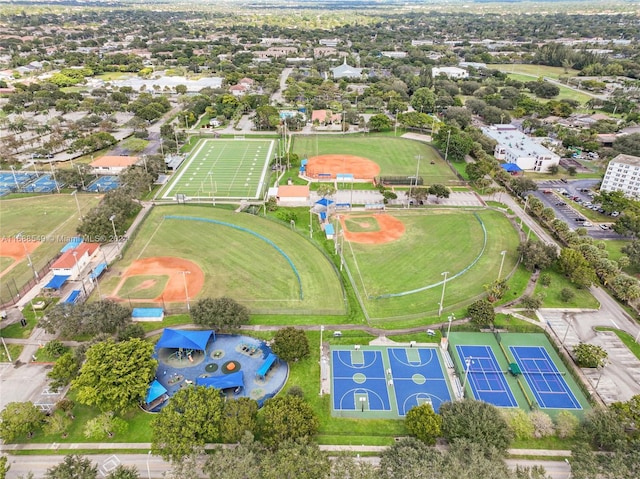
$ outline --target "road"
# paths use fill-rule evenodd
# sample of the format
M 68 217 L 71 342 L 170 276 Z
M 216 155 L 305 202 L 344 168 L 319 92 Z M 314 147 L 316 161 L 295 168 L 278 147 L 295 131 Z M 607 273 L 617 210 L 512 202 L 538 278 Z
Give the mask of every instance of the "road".
M 139 472 L 141 478 L 154 479 L 163 478 L 165 473 L 171 469 L 169 464 L 158 457 L 147 454 L 99 454 L 88 456 L 99 468 L 100 476 L 104 477 L 113 468 L 120 464 L 127 466 L 134 466 Z M 31 455 L 27 456 L 10 456 L 10 462 L 11 468 L 7 474 L 7 479 L 14 479 L 32 472 L 35 479 L 44 478 L 46 470 L 63 460 L 61 456 L 39 455 Z M 570 465 L 563 460 L 553 461 L 527 460 L 521 459 L 507 459 L 505 463 L 514 470 L 517 465 L 530 467 L 536 465 L 542 465 L 552 479 L 569 479 L 571 474 Z M 379 458 L 375 456 L 365 456 L 360 459 L 373 464 L 379 464 Z
M 294 68 L 284 68 L 281 73 L 280 78 L 280 86 L 278 90 L 272 94 L 271 99 L 271 104 L 284 104 L 285 102 L 284 97 L 283 99 L 282 93 L 286 88 L 286 82 L 289 76 L 292 72 Z

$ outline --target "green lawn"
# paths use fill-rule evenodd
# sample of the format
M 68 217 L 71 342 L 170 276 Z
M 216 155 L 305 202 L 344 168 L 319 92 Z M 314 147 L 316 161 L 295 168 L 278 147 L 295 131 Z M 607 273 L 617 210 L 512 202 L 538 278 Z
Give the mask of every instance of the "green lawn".
M 161 276 L 140 275 L 127 278 L 118 292 L 118 295 L 123 298 L 140 299 L 153 299 L 161 295 L 168 281 L 169 277 L 165 275 Z
M 504 72 L 517 74 L 517 73 L 537 78 L 542 76 L 557 79 L 562 76 L 576 76 L 579 72 L 578 70 L 568 69 L 565 73 L 565 69 L 561 67 L 556 67 L 543 65 L 525 64 L 488 64 L 487 67 L 491 69 L 495 69 Z
M 268 165 L 277 153 L 278 142 L 264 139 L 228 140 L 205 139 L 198 142 L 186 161 L 159 195 L 165 199 L 174 199 L 178 193 L 191 198 L 207 199 L 216 198 L 237 199 L 244 198 L 261 199 L 269 179 L 270 171 Z
M 458 180 L 447 165 L 433 148 L 421 142 L 385 135 L 344 135 L 340 136 L 304 135 L 296 135 L 293 142 L 293 152 L 298 154 L 302 158 L 327 154 L 349 154 L 367 158 L 377 163 L 380 167 L 381 175 L 392 176 L 408 176 L 415 175 L 418 164 L 418 157 L 420 157 L 419 175 L 423 178 L 426 185 L 437 183 L 445 185 Z
M 557 85 L 560 90 L 560 94 L 552 99 L 556 100 L 569 99 L 574 100 L 582 104 L 584 104 L 594 97 L 563 85 Z M 535 76 L 517 73 L 513 74 L 509 73 L 509 78 L 523 82 L 536 81 L 537 77 Z M 545 102 L 549 100 L 535 97 L 538 101 Z
M 22 352 L 24 346 L 15 344 L 7 344 L 7 350 L 5 350 L 4 346 L 0 344 L 0 362 L 9 362 L 9 358 L 6 351 L 10 354 L 11 362 L 15 362 Z
M 134 241 L 127 250 L 122 261 L 112 266 L 100 283 L 103 294 L 112 294 L 120 280 L 120 276 L 135 259 L 159 256 L 174 256 L 192 261 L 199 265 L 205 276 L 205 282 L 200 294 L 192 293 L 195 298 L 229 296 L 245 304 L 253 313 L 282 314 L 342 314 L 346 312 L 341 284 L 334 268 L 322 253 L 304 236 L 281 224 L 256 216 L 208 206 L 174 206 L 157 206 L 146 219 Z M 180 215 L 208 219 L 234 225 L 239 229 L 227 225 L 193 220 L 165 219 L 165 215 Z
M 36 270 L 40 270 L 49 261 L 57 255 L 62 247 L 74 236 L 79 222 L 79 216 L 74 196 L 67 194 L 49 194 L 17 199 L 2 199 L 0 205 L 0 223 L 3 237 L 11 237 L 21 233 L 27 238 L 42 242 L 30 255 Z M 33 273 L 25 258 L 9 272 L 0 278 L 0 303 L 9 300 L 11 295 L 10 291 L 15 291 L 15 284 L 19 288 L 33 278 Z M 100 201 L 101 196 L 93 194 L 78 194 L 77 197 L 82 213 L 85 214 Z M 3 249 L 0 244 L 0 256 Z
M 556 270 L 545 270 L 542 274 L 548 275 L 552 278 L 549 287 L 544 287 L 538 280 L 535 290 L 535 294 L 544 294 L 543 308 L 577 308 L 596 309 L 599 307 L 599 303 L 590 293 L 588 289 L 582 288 L 576 288 L 563 274 Z M 568 303 L 561 300 L 560 293 L 565 288 L 571 290 L 575 295 L 574 299 Z
M 442 292 L 443 271 L 449 271 L 444 302 L 446 312 L 465 306 L 484 291 L 483 285 L 491 282 L 497 278 L 500 265 L 501 251 L 507 251 L 503 268 L 504 277 L 515 267 L 517 259 L 516 250 L 519 238 L 512 226 L 502 214 L 494 211 L 477 211 L 487 231 L 487 243 L 483 252 L 484 236 L 482 225 L 471 211 L 436 209 L 430 210 L 396 212 L 392 213 L 405 224 L 405 234 L 399 239 L 389 243 L 374 245 L 344 242 L 345 258 L 370 317 L 379 320 L 433 317 L 433 322 L 437 322 L 438 305 Z
M 608 254 L 609 254 L 608 258 L 614 261 L 618 261 L 621 256 L 624 256 L 624 254 L 621 250 L 623 247 L 631 243 L 631 240 L 608 240 L 603 243 L 605 243 L 605 248 Z M 640 274 L 640 268 L 631 265 L 623 270 L 624 272 L 631 275 L 635 275 Z

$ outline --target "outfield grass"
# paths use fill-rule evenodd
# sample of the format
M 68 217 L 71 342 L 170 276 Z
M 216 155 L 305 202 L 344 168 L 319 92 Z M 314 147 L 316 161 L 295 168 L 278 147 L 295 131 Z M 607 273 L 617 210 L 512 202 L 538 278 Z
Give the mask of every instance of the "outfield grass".
M 76 229 L 79 224 L 78 212 L 74 196 L 67 194 L 49 194 L 17 199 L 3 199 L 0 208 L 0 223 L 3 237 L 14 237 L 21 232 L 24 238 L 42 240 L 41 244 L 30 254 L 34 267 L 38 270 L 45 266 L 48 261 L 55 257 L 70 238 L 76 234 Z M 9 272 L 0 278 L 0 303 L 8 301 L 11 295 L 9 288 L 14 291 L 14 283 L 20 288 L 33 278 L 33 272 L 25 258 Z M 100 201 L 101 196 L 94 194 L 78 194 L 77 197 L 82 213 L 85 214 Z M 2 250 L 0 243 L 0 255 Z
M 434 183 L 445 184 L 457 181 L 457 178 L 433 148 L 421 142 L 391 136 L 379 135 L 358 135 L 295 135 L 292 150 L 302 158 L 327 154 L 348 154 L 367 158 L 377 163 L 381 170 L 380 174 L 388 176 L 405 176 L 415 175 L 418 164 L 418 156 L 420 156 L 420 162 L 419 175 L 423 177 L 425 184 L 429 185 Z
M 505 217 L 496 211 L 476 211 L 487 229 L 487 244 L 483 253 L 484 236 L 482 226 L 471 210 L 430 209 L 398 212 L 393 214 L 405 224 L 405 234 L 399 239 L 390 243 L 372 245 L 344 242 L 345 258 L 370 317 L 376 322 L 391 319 L 407 319 L 412 317 L 431 318 L 433 322 L 438 322 L 437 314 L 442 290 L 443 271 L 449 271 L 444 304 L 447 313 L 463 306 L 484 292 L 483 285 L 490 283 L 497 278 L 500 266 L 501 251 L 507 251 L 503 268 L 503 278 L 515 267 L 517 256 L 518 235 Z M 388 295 L 412 291 L 427 286 L 429 289 L 397 297 L 384 297 Z M 462 272 L 475 261 L 479 255 L 479 259 L 468 271 Z
M 565 99 L 574 100 L 582 104 L 584 104 L 594 97 L 585 93 L 563 85 L 556 84 L 560 90 L 559 95 L 553 98 L 555 100 L 561 100 Z M 531 75 L 517 73 L 513 74 L 509 73 L 509 78 L 523 82 L 536 81 L 538 77 Z M 548 99 L 533 97 L 542 103 L 549 101 Z
M 195 262 L 204 271 L 205 281 L 203 289 L 195 298 L 229 296 L 245 304 L 254 313 L 279 314 L 344 314 L 346 310 L 341 283 L 333 266 L 312 243 L 289 227 L 246 213 L 239 214 L 228 210 L 203 206 L 172 206 L 155 207 L 145 221 L 133 242 L 127 250 L 122 261 L 112 266 L 101 282 L 103 294 L 113 294 L 122 274 L 134 259 L 158 256 L 175 256 Z M 232 224 L 248 230 L 239 230 L 223 225 L 190 220 L 164 219 L 164 215 L 180 215 L 211 219 Z M 304 299 L 300 299 L 300 284 L 289 262 L 274 246 L 255 236 L 252 232 L 262 235 L 283 251 L 299 272 Z
M 176 195 L 181 194 L 191 198 L 207 199 L 216 198 L 261 198 L 268 181 L 269 175 L 268 165 L 277 153 L 277 142 L 270 140 L 225 140 L 203 139 L 198 142 L 188 158 L 161 193 L 163 199 L 175 199 Z

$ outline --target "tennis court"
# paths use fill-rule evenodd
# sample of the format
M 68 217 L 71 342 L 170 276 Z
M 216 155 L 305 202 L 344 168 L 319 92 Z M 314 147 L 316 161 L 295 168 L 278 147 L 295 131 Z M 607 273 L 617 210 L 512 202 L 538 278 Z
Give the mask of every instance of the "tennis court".
M 119 184 L 119 178 L 116 176 L 101 176 L 85 188 L 88 192 L 106 192 L 118 188 Z
M 505 375 L 500 366 L 490 346 L 462 345 L 456 345 L 456 350 L 465 368 L 465 382 L 468 382 L 475 399 L 484 401 L 499 407 L 518 407 L 518 404 L 506 380 Z
M 22 189 L 24 192 L 41 193 L 50 193 L 55 191 L 61 186 L 56 184 L 56 182 L 49 174 L 41 176 L 33 182 L 29 184 Z
M 198 143 L 188 159 L 179 170 L 163 193 L 163 199 L 208 200 L 217 198 L 230 199 L 261 199 L 267 185 L 268 165 L 276 153 L 275 140 L 267 140 L 237 139 L 231 140 L 204 139 Z
M 393 418 L 404 417 L 412 407 L 428 402 L 437 412 L 442 402 L 451 401 L 451 394 L 437 348 L 375 347 L 365 347 L 356 349 L 352 348 L 332 348 L 332 398 L 333 410 L 337 415 L 357 417 L 365 413 L 367 418 Z
M 572 409 L 582 409 L 581 405 L 572 392 L 560 371 L 556 367 L 545 348 L 536 346 L 510 346 L 509 349 L 521 371 L 534 396 L 539 408 Z
M 35 173 L 6 172 L 5 172 L 0 172 L 0 197 L 11 192 L 14 192 L 19 190 L 21 186 L 28 182 L 32 179 L 36 177 Z

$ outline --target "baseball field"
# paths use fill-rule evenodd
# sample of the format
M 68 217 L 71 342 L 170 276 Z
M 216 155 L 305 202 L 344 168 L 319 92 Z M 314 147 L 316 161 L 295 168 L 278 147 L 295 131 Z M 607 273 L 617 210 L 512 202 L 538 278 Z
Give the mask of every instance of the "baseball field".
M 77 226 L 80 222 L 79 214 L 85 214 L 100 201 L 101 195 L 89 194 L 77 194 L 78 204 L 71 194 L 48 194 L 39 196 L 3 200 L 0 209 L 0 223 L 2 230 L 0 240 L 0 304 L 9 300 L 24 285 L 34 277 L 34 268 L 37 272 L 46 265 L 75 234 Z M 33 268 L 29 265 L 28 256 L 32 260 Z
M 346 310 L 342 287 L 336 270 L 316 247 L 289 227 L 250 214 L 203 206 L 174 206 L 155 207 L 126 252 L 122 260 L 112 267 L 101 283 L 103 293 L 116 300 L 130 302 L 132 306 L 152 305 L 172 308 L 203 297 L 228 296 L 246 305 L 254 313 L 281 314 L 344 314 Z
M 293 151 L 303 158 L 309 159 L 311 174 L 339 172 L 337 173 L 348 173 L 350 156 L 368 160 L 376 164 L 379 175 L 390 176 L 415 176 L 419 165 L 419 176 L 423 177 L 425 184 L 449 184 L 458 180 L 456 176 L 433 148 L 425 143 L 391 136 L 379 135 L 369 135 L 365 136 L 357 135 L 330 136 L 316 135 L 299 135 L 294 137 L 293 146 Z M 330 169 L 336 171 L 324 171 Z

